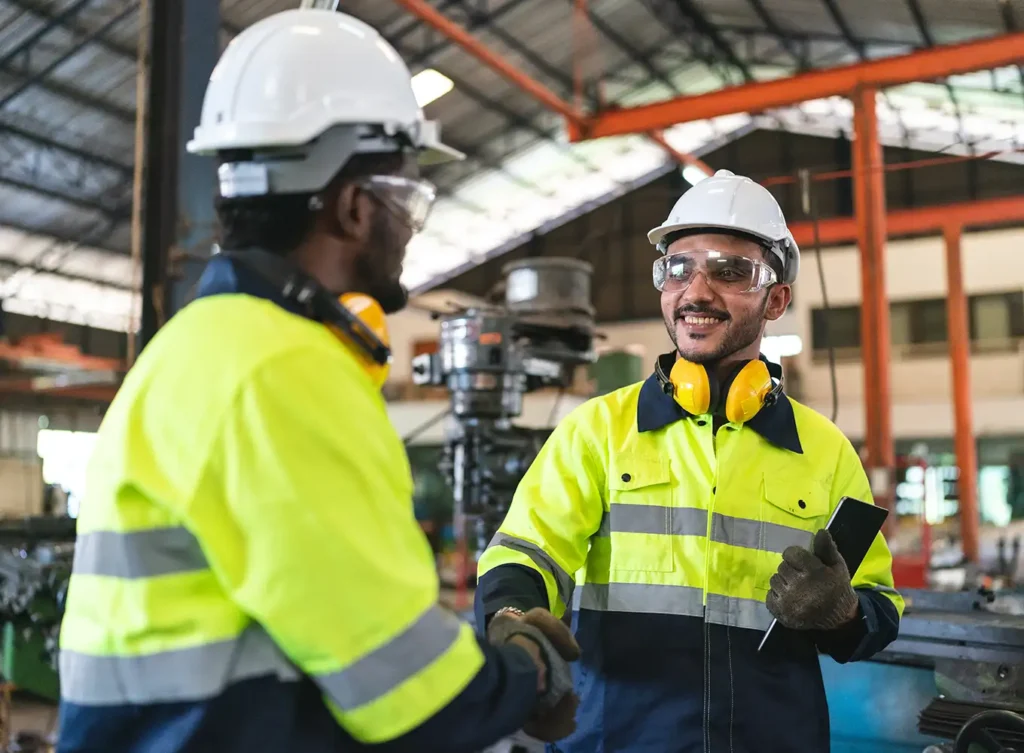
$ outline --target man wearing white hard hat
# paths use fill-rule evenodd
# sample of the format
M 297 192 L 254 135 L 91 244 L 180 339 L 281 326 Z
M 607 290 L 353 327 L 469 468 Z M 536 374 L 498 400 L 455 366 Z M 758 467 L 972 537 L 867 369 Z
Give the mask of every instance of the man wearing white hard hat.
M 853 578 L 824 526 L 843 496 L 871 501 L 868 481 L 853 446 L 828 419 L 785 395 L 780 367 L 759 355 L 765 325 L 785 314 L 799 269 L 799 251 L 777 202 L 767 190 L 748 179 L 721 170 L 684 193 L 664 223 L 648 234 L 660 253 L 652 273 L 674 350 L 659 357 L 648 380 L 587 402 L 559 424 L 519 486 L 507 518 L 482 557 L 476 603 L 478 622 L 544 607 L 561 616 L 570 611 L 582 657 L 573 669 L 580 702 L 576 733 L 552 748 L 567 753 L 615 750 L 620 753 L 826 753 L 829 749 L 829 718 L 818 660 L 819 650 L 842 662 L 869 658 L 895 639 L 904 602 L 893 587 L 890 552 L 879 534 Z M 773 616 L 786 628 L 758 649 Z
M 411 471 L 400 439 L 389 422 L 380 390 L 391 357 L 383 314 L 403 308 L 406 296 L 400 277 L 406 244 L 424 224 L 435 190 L 418 176 L 417 161 L 457 158 L 417 106 L 406 65 L 374 29 L 351 17 L 322 10 L 294 10 L 272 16 L 245 30 L 229 45 L 212 75 L 190 151 L 218 159 L 221 248 L 201 278 L 197 298 L 174 317 L 142 352 L 105 417 L 90 465 L 61 637 L 61 717 L 59 751 L 66 753 L 329 753 L 370 750 L 450 753 L 478 751 L 519 729 L 552 741 L 572 731 L 575 702 L 568 663 L 578 651 L 567 627 L 544 610 L 494 623 L 485 641 L 437 604 L 438 582 L 430 549 L 413 516 Z

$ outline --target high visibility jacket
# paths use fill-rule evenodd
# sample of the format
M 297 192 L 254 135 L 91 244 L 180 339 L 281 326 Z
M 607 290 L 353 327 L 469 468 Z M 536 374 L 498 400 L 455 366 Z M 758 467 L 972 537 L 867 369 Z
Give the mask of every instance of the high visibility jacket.
M 254 295 L 224 294 L 198 299 L 173 318 L 142 353 L 106 415 L 91 459 L 61 637 L 60 674 L 62 696 L 60 750 L 129 753 L 349 751 L 384 742 L 387 750 L 477 750 L 521 726 L 536 700 L 536 672 L 525 652 L 489 649 L 466 626 L 437 605 L 438 583 L 431 551 L 413 516 L 411 475 L 402 443 L 389 422 L 382 398 L 355 358 L 327 328 Z
M 771 619 L 764 600 L 785 548 L 808 543 L 844 495 L 870 502 L 870 489 L 856 451 L 834 425 L 821 415 L 785 397 L 744 425 L 717 422 L 712 416 L 690 416 L 662 391 L 653 376 L 646 381 L 586 402 L 559 424 L 520 483 L 505 522 L 480 560 L 477 611 L 480 624 L 500 606 L 547 606 L 558 615 L 572 607 L 574 629 L 583 652 L 574 678 L 581 698 L 577 733 L 555 749 L 569 753 L 600 751 L 678 753 L 825 753 L 829 748 L 828 715 L 818 660 L 818 649 L 842 661 L 865 658 L 894 640 L 904 602 L 893 588 L 890 552 L 879 535 L 853 581 L 861 601 L 858 619 L 833 633 L 781 633 L 759 653 L 756 648 Z

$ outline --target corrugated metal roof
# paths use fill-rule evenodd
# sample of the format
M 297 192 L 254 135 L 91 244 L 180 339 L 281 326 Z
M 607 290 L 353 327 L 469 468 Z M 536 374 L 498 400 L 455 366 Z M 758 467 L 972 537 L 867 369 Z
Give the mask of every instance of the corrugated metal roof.
M 749 75 L 761 79 L 786 75 L 802 65 L 826 66 L 938 44 L 1002 33 L 1024 19 L 1024 0 L 689 0 L 590 0 L 591 23 L 581 28 L 573 20 L 574 0 L 432 0 L 439 10 L 471 30 L 485 44 L 566 99 L 571 97 L 574 49 L 585 49 L 587 80 L 601 79 L 606 104 L 629 105 L 712 90 Z M 128 216 L 134 132 L 136 53 L 141 24 L 136 0 L 0 0 L 0 224 L 124 253 L 129 242 Z M 466 163 L 434 169 L 430 175 L 443 192 L 426 232 L 414 240 L 406 270 L 411 286 L 425 286 L 512 243 L 523 233 L 556 221 L 668 167 L 661 150 L 639 136 L 570 146 L 561 142 L 561 120 L 502 78 L 387 1 L 349 0 L 343 8 L 381 29 L 415 71 L 432 66 L 455 81 L 454 90 L 426 108 L 430 116 L 441 120 L 446 139 L 472 156 Z M 885 137 L 937 150 L 957 150 L 965 139 L 990 149 L 1024 141 L 1024 73 L 1016 67 L 951 78 L 950 86 L 919 83 L 890 90 L 882 102 Z M 849 128 L 849 107 L 842 100 L 812 103 L 755 121 L 741 119 L 718 125 L 690 124 L 671 133 L 680 148 L 697 150 L 752 125 L 817 132 Z M 222 0 L 223 37 L 274 12 L 296 6 L 295 0 Z M 114 289 L 84 287 L 52 287 L 53 300 L 111 313 L 98 300 Z M 0 260 L 21 264 L 26 239 L 19 233 L 0 233 Z M 57 266 L 68 275 L 89 277 L 95 263 L 78 266 L 74 249 Z M 45 280 L 59 280 L 58 274 L 34 270 L 31 289 L 44 299 Z

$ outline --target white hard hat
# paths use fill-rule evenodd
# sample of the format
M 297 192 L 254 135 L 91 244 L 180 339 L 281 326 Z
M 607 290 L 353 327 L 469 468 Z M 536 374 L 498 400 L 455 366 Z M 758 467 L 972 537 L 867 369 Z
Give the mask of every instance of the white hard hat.
M 777 201 L 767 189 L 746 177 L 738 176 L 727 170 L 719 170 L 712 176 L 701 181 L 684 193 L 674 206 L 665 222 L 648 233 L 648 239 L 664 253 L 668 250 L 662 240 L 678 231 L 723 230 L 740 233 L 760 241 L 778 257 L 782 265 L 784 283 L 790 284 L 796 280 L 800 264 L 799 250 Z
M 236 162 L 221 171 L 222 194 L 249 195 L 320 190 L 353 154 L 395 151 L 403 147 L 418 151 L 422 163 L 436 163 L 465 157 L 440 142 L 438 123 L 426 120 L 413 91 L 409 70 L 394 48 L 372 27 L 349 15 L 328 10 L 300 9 L 276 13 L 243 30 L 227 47 L 211 75 L 204 98 L 201 119 L 187 148 L 193 154 L 262 153 L 260 158 Z

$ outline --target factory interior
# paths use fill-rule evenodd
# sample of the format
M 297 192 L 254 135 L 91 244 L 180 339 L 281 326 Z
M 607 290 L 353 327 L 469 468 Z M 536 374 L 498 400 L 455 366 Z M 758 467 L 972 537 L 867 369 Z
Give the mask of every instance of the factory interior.
M 721 169 L 749 177 L 776 197 L 803 257 L 791 305 L 765 332 L 761 354 L 782 366 L 786 395 L 828 417 L 856 447 L 885 520 L 894 583 L 906 602 L 897 640 L 869 660 L 843 665 L 821 656 L 834 753 L 904 753 L 1024 750 L 1024 166 L 1024 0 L 345 0 L 301 3 L 350 14 L 377 29 L 409 66 L 417 101 L 465 161 L 423 168 L 438 194 L 424 229 L 409 242 L 402 278 L 410 304 L 388 318 L 392 364 L 383 390 L 387 412 L 409 455 L 416 518 L 435 555 L 443 605 L 471 618 L 478 557 L 500 525 L 520 479 L 559 422 L 589 400 L 649 378 L 657 356 L 673 350 L 650 271 L 658 254 L 647 238 L 681 196 Z M 88 499 L 87 468 L 105 413 L 146 344 L 190 301 L 205 264 L 218 249 L 214 161 L 187 152 L 213 66 L 233 36 L 269 15 L 301 5 L 290 0 L 0 0 L 0 752 L 55 750 L 58 719 L 58 638 L 75 548 L 75 518 Z M 522 739 L 501 750 L 543 750 Z

